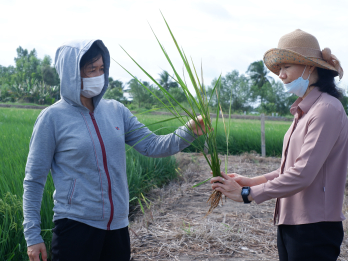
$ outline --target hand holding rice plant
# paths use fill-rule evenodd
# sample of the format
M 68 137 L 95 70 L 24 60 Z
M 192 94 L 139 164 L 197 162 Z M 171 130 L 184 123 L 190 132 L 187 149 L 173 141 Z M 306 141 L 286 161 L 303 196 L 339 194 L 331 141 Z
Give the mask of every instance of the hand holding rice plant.
M 211 179 L 212 187 L 214 190 L 220 192 L 227 197 L 237 202 L 243 202 L 243 199 L 241 193 L 242 188 L 231 176 L 224 174 L 226 173 L 221 173 L 221 177 L 215 177 Z
M 203 116 L 199 116 L 195 119 L 197 120 L 190 119 L 186 124 L 186 125 L 194 134 L 198 136 L 202 136 L 206 131 L 203 118 L 201 117 Z M 197 121 L 198 125 L 196 123 Z

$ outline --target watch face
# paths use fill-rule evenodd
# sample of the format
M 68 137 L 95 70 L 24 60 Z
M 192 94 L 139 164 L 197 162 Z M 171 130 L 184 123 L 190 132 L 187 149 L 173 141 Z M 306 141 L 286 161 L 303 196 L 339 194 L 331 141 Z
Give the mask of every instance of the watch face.
M 249 190 L 245 188 L 243 189 L 242 190 L 242 195 L 249 195 Z

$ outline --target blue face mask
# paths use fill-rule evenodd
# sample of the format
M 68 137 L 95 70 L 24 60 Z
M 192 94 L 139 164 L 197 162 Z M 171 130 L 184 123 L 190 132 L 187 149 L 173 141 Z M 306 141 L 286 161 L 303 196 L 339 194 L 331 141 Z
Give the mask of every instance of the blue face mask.
M 284 86 L 286 90 L 286 92 L 295 94 L 296 95 L 299 97 L 303 97 L 307 89 L 309 84 L 309 81 L 310 73 L 306 81 L 302 77 L 305 71 L 307 66 L 306 66 L 301 76 L 297 79 L 288 84 L 284 84 Z

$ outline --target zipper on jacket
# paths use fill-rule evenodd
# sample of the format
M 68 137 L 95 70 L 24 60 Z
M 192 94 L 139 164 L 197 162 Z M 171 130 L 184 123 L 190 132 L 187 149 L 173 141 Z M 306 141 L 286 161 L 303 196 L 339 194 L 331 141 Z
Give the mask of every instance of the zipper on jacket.
M 107 230 L 110 230 L 110 225 L 113 219 L 114 211 L 114 207 L 112 198 L 111 183 L 110 175 L 109 174 L 107 164 L 106 152 L 105 148 L 99 129 L 94 116 L 94 113 L 91 112 L 89 113 L 91 118 L 98 137 L 101 147 L 103 158 L 103 164 L 105 172 L 107 177 L 108 183 L 108 194 L 111 207 L 111 211 L 109 220 L 107 226 Z

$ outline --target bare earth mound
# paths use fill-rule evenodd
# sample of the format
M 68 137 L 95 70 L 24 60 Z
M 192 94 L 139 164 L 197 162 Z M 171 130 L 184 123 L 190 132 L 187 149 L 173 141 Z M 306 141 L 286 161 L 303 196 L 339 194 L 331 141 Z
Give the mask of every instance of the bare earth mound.
M 181 153 L 176 156 L 180 166 L 181 179 L 172 182 L 167 186 L 161 189 L 154 189 L 146 197 L 152 202 L 150 207 L 143 202 L 145 214 L 137 210 L 131 218 L 130 229 L 132 252 L 132 260 L 238 260 L 242 261 L 253 260 L 278 260 L 276 244 L 276 228 L 273 224 L 273 215 L 275 200 L 271 200 L 258 205 L 254 203 L 246 205 L 228 200 L 213 211 L 209 216 L 205 217 L 206 213 L 209 208 L 206 202 L 211 192 L 210 182 L 196 188 L 191 186 L 211 176 L 209 166 L 201 154 Z M 228 171 L 251 177 L 267 173 L 278 168 L 280 164 L 280 158 L 262 158 L 252 154 L 246 154 L 241 156 L 229 156 L 229 164 Z M 348 260 L 347 235 L 342 245 L 340 260 Z M 345 216 L 348 211 L 346 203 L 344 209 Z M 222 166 L 225 165 L 221 156 Z M 345 232 L 347 227 L 344 221 Z

